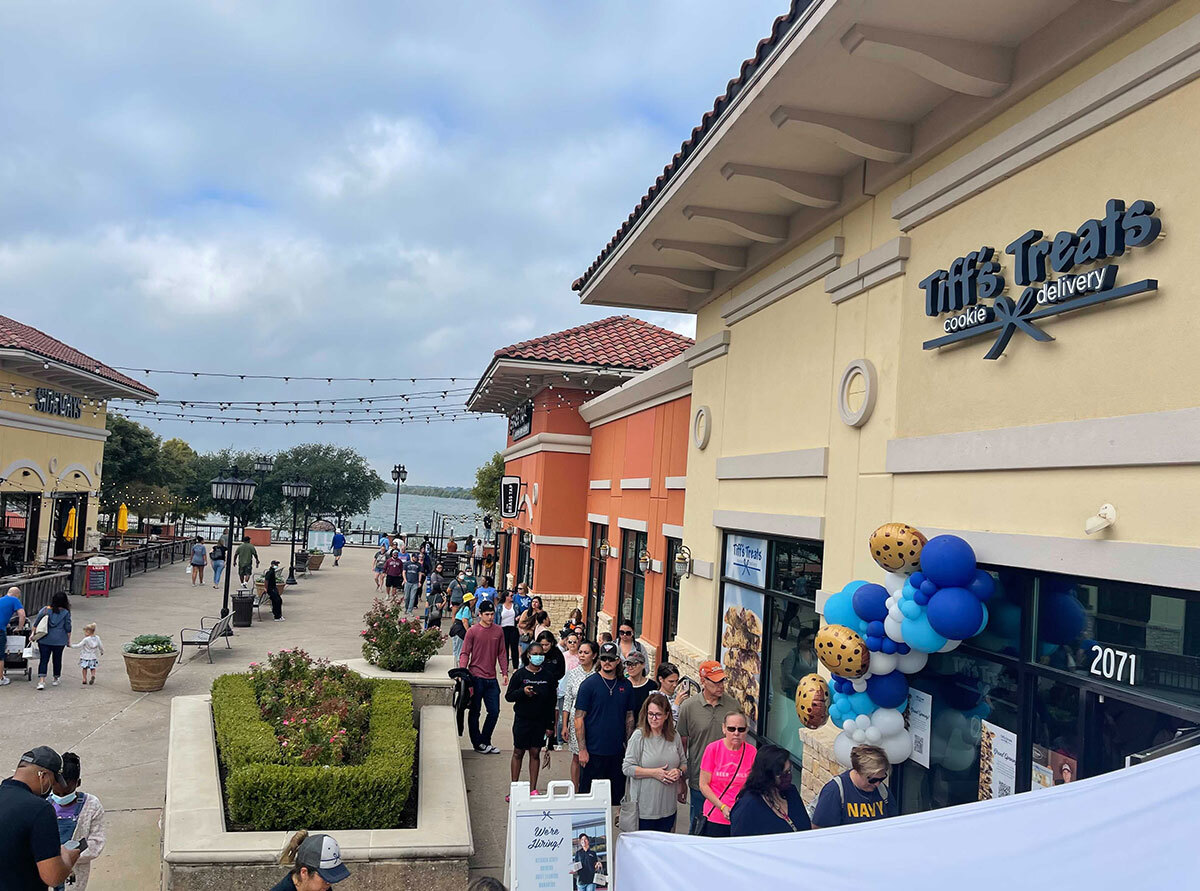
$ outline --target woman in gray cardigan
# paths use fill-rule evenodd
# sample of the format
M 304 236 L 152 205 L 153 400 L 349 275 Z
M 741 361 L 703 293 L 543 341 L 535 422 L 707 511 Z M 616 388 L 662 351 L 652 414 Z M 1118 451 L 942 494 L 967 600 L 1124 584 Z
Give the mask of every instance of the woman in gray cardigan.
M 44 617 L 47 623 L 46 634 L 37 640 L 40 657 L 39 662 L 37 690 L 44 690 L 48 664 L 53 660 L 53 675 L 52 686 L 57 686 L 61 675 L 63 650 L 70 645 L 70 635 L 72 630 L 69 600 L 66 592 L 59 592 L 53 595 L 50 606 L 42 608 L 32 621 L 33 628 L 38 629 Z
M 686 802 L 688 797 L 686 750 L 682 739 L 675 730 L 670 700 L 662 693 L 654 692 L 649 695 L 639 714 L 637 728 L 629 738 L 621 770 L 631 781 L 627 787 L 627 797 L 637 803 L 638 825 L 634 827 L 621 825 L 622 831 L 647 830 L 674 832 L 678 804 Z M 622 811 L 627 812 L 623 802 Z

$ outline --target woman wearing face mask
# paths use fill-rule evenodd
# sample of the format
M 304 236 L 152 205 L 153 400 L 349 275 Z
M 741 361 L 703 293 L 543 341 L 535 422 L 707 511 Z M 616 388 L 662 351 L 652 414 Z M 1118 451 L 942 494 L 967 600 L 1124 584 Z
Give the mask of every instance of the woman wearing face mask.
M 55 810 L 61 845 L 73 840 L 87 839 L 87 844 L 73 868 L 74 891 L 84 891 L 89 877 L 91 862 L 101 855 L 105 842 L 104 813 L 102 805 L 94 795 L 78 791 L 81 780 L 81 767 L 78 755 L 67 751 L 62 757 L 62 783 L 55 782 L 49 799 Z M 57 891 L 61 891 L 65 886 L 59 885 Z
M 556 699 L 557 681 L 543 668 L 546 658 L 542 642 L 534 641 L 522 656 L 522 666 L 511 676 L 505 698 L 514 704 L 513 737 L 514 750 L 511 762 L 511 782 L 518 782 L 525 753 L 529 753 L 529 774 L 531 794 L 536 794 L 540 767 L 539 759 Z

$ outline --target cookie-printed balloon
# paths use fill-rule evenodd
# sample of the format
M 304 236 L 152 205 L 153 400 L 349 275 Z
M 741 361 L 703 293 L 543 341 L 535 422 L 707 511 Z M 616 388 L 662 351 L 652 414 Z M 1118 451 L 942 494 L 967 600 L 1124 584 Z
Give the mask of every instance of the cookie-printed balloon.
M 819 629 L 815 642 L 815 651 L 822 664 L 834 674 L 844 678 L 857 679 L 868 672 L 870 656 L 866 643 L 855 631 L 843 625 L 827 625 Z
M 796 712 L 804 726 L 814 730 L 819 728 L 826 722 L 828 715 L 828 684 L 819 674 L 813 673 L 801 678 L 796 689 L 795 702 Z
M 878 565 L 889 572 L 913 572 L 920 568 L 920 556 L 927 539 L 920 531 L 904 523 L 887 523 L 877 528 L 871 535 L 869 541 L 871 556 Z

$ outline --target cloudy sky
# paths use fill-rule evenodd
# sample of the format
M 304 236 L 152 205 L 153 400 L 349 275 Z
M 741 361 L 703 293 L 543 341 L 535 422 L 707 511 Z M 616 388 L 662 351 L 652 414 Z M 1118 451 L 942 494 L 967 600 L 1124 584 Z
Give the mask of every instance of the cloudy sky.
M 112 365 L 293 375 L 460 377 L 473 384 L 497 347 L 603 317 L 613 311 L 580 306 L 571 287 L 787 4 L 785 0 L 619 0 L 523 2 L 159 2 L 79 3 L 5 0 L 0 18 L 0 312 L 32 324 Z M 226 445 L 273 450 L 303 441 L 332 441 L 357 447 L 383 472 L 404 460 L 412 483 L 469 484 L 475 467 L 504 443 L 501 419 L 448 424 L 258 427 L 161 422 L 150 425 L 164 436 L 183 436 L 201 451 Z M 168 399 L 314 399 L 416 390 L 408 384 L 278 384 L 138 375 Z M 650 320 L 691 335 L 692 317 L 648 314 Z

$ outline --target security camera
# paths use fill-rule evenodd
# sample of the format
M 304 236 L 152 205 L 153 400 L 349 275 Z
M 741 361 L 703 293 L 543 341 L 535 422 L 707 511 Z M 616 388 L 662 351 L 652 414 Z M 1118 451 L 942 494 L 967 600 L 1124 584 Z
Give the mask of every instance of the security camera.
M 1099 509 L 1098 513 L 1085 521 L 1085 533 L 1089 535 L 1093 535 L 1114 524 L 1117 519 L 1117 512 L 1115 507 L 1111 504 L 1104 504 Z

